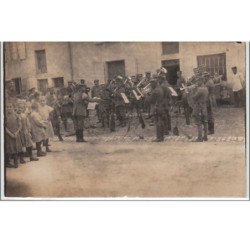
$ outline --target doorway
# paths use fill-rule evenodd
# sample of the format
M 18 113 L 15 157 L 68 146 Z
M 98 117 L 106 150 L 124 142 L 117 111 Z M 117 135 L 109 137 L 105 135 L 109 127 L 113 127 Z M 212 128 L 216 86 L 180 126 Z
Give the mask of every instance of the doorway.
M 176 85 L 177 79 L 177 71 L 179 71 L 180 70 L 179 59 L 174 59 L 176 60 L 164 60 L 162 61 L 162 65 L 167 71 L 167 81 L 172 85 Z
M 114 61 L 106 62 L 107 64 L 108 80 L 112 80 L 114 78 L 119 75 L 125 77 L 125 62 L 124 60 L 120 60 L 118 61 Z

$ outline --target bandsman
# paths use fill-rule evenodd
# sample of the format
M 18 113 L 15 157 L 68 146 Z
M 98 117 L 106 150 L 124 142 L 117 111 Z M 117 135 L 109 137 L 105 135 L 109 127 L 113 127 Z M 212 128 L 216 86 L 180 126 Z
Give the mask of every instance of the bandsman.
M 156 124 L 156 139 L 152 141 L 155 142 L 160 142 L 164 140 L 164 97 L 164 93 L 162 88 L 158 83 L 156 79 L 153 79 L 150 81 L 152 90 L 151 92 L 150 99 L 150 103 L 153 104 L 154 109 L 150 112 L 153 112 L 154 116 L 155 126 Z
M 193 96 L 192 94 L 193 102 L 193 115 L 195 122 L 196 126 L 197 124 L 198 137 L 195 142 L 198 142 L 207 141 L 207 131 L 208 127 L 207 111 L 208 91 L 207 87 L 204 84 L 204 80 L 201 78 L 197 83 L 197 87 L 194 91 Z
M 207 109 L 208 127 L 208 134 L 214 134 L 215 130 L 214 126 L 214 122 L 213 107 L 212 102 L 214 95 L 214 87 L 215 89 L 214 83 L 208 72 L 204 72 L 203 75 L 205 86 L 207 87 L 208 91 Z

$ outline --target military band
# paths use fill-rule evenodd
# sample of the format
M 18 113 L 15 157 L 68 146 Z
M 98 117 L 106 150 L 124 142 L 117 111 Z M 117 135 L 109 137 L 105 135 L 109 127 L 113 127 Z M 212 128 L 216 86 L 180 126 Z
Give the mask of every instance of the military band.
M 171 134 L 179 135 L 178 125 L 172 123 L 175 117 L 183 113 L 185 116 L 186 124 L 189 125 L 192 117 L 197 128 L 197 142 L 208 141 L 208 135 L 215 134 L 215 124 L 213 110 L 216 106 L 215 93 L 215 81 L 218 81 L 219 76 L 213 79 L 203 66 L 193 69 L 193 75 L 185 80 L 181 71 L 177 71 L 177 80 L 176 85 L 171 85 L 167 80 L 167 70 L 164 68 L 157 69 L 155 73 L 145 72 L 145 75 L 139 74 L 137 76 L 125 77 L 119 75 L 105 83 L 100 83 L 99 79 L 95 79 L 93 88 L 90 90 L 82 78 L 79 84 L 73 81 L 68 82 L 68 86 L 57 91 L 53 88 L 49 89 L 45 96 L 46 104 L 53 109 L 50 114 L 50 119 L 56 136 L 63 142 L 60 123 L 62 123 L 65 131 L 69 131 L 68 121 L 71 119 L 74 126 L 74 133 L 76 137 L 76 142 L 86 142 L 84 135 L 85 121 L 89 116 L 89 109 L 95 110 L 98 124 L 99 122 L 101 128 L 108 128 L 111 133 L 122 127 L 127 127 L 127 131 L 130 131 L 131 119 L 137 119 L 142 129 L 151 124 L 155 126 L 156 139 L 152 140 L 155 142 L 160 142 L 164 141 L 164 137 Z M 29 92 L 27 97 L 27 101 L 32 103 L 36 102 L 39 103 L 40 95 L 33 87 Z M 6 90 L 7 99 L 15 101 L 16 96 L 12 86 Z M 149 119 L 148 123 L 144 119 Z

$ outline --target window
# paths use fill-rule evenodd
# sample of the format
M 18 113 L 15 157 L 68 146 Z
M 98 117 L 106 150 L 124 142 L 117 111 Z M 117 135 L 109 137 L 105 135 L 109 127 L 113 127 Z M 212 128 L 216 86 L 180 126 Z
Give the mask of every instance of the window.
M 47 73 L 47 69 L 46 56 L 45 50 L 37 50 L 36 52 L 35 50 L 36 57 L 37 73 Z
M 63 88 L 64 86 L 64 78 L 63 77 L 59 77 L 57 78 L 53 78 L 54 87 L 57 88 Z
M 22 83 L 21 78 L 15 78 L 13 79 L 12 79 L 15 85 L 15 89 L 18 94 L 21 94 L 22 90 Z
M 179 42 L 162 42 L 162 53 L 163 55 L 172 54 L 179 53 Z
M 41 93 L 45 94 L 48 88 L 48 80 L 46 79 L 38 79 L 37 82 L 37 87 L 38 91 L 43 92 Z
M 223 76 L 222 80 L 226 80 L 226 56 L 225 52 L 220 54 L 207 55 L 201 56 L 197 56 L 197 59 L 198 67 L 201 66 L 205 66 L 207 72 L 209 72 L 212 76 L 216 73 Z

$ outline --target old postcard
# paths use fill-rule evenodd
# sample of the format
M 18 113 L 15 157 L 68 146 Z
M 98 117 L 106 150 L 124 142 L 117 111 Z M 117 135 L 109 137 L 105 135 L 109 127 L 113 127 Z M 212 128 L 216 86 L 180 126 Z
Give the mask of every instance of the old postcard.
M 248 171 L 246 161 L 246 63 L 246 42 L 4 42 L 4 81 L 1 86 L 4 90 L 4 164 L 2 171 L 4 175 L 4 199 L 25 198 L 133 198 L 137 199 L 200 198 L 247 198 Z

